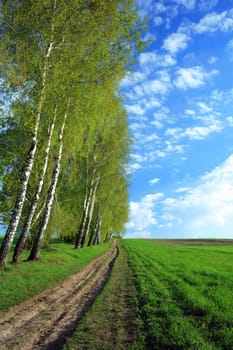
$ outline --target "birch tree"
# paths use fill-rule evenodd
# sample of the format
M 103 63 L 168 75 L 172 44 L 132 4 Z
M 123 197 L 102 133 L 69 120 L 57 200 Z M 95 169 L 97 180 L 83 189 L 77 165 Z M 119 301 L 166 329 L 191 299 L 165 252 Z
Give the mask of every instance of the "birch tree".
M 34 216 L 40 197 L 45 179 L 45 177 L 47 170 L 48 164 L 52 138 L 55 124 L 56 120 L 57 107 L 56 107 L 54 112 L 54 116 L 50 129 L 48 133 L 48 141 L 45 153 L 44 165 L 39 180 L 34 197 L 34 198 L 31 205 L 21 233 L 14 250 L 13 258 L 13 262 L 16 263 L 19 261 L 21 255 L 27 238 L 31 227 Z
M 33 246 L 30 254 L 28 260 L 38 260 L 40 256 L 40 252 L 46 228 L 47 228 L 48 222 L 50 218 L 52 208 L 56 189 L 60 173 L 62 153 L 63 149 L 63 136 L 67 117 L 68 111 L 68 107 L 65 112 L 64 117 L 59 136 L 58 140 L 59 148 L 58 153 L 55 159 L 55 161 L 53 173 L 51 180 L 51 184 L 47 194 L 46 202 L 46 206 L 45 206 L 43 218 L 38 231 L 35 237 L 33 242 Z
M 24 167 L 21 186 L 18 190 L 18 194 L 9 224 L 0 249 L 0 266 L 6 266 L 8 255 L 20 220 L 26 196 L 27 187 L 31 173 L 36 152 L 38 144 L 37 140 L 40 121 L 45 95 L 45 91 L 49 66 L 49 62 L 54 45 L 55 23 L 55 16 L 57 5 L 57 0 L 54 0 L 53 5 L 52 15 L 49 22 L 51 23 L 49 37 L 47 47 L 44 53 L 43 62 L 40 77 L 40 86 L 35 118 L 35 126 L 32 135 L 30 148 L 27 155 Z M 11 1 L 6 3 L 2 13 L 9 11 L 6 16 L 10 21 L 14 15 L 12 26 L 14 25 L 14 29 L 10 27 L 10 35 L 13 31 L 13 39 L 15 31 L 15 26 L 20 27 L 20 25 L 24 25 L 24 29 L 27 29 L 31 34 L 32 28 L 27 28 L 26 17 L 21 13 L 24 2 L 20 3 L 16 7 L 15 13 L 12 14 L 11 11 L 14 7 Z M 15 40 L 12 49 L 19 45 L 27 44 L 30 50 L 30 42 L 31 36 L 24 38 L 20 37 L 20 41 Z M 16 64 L 20 66 L 20 58 L 23 67 L 24 67 L 22 52 L 16 55 Z M 20 18 L 18 23 L 15 24 L 14 19 L 16 16 L 16 19 Z M 32 24 L 31 20 L 29 24 Z M 25 79 L 28 79 L 27 75 Z M 11 25 L 7 22 L 9 26 Z
M 134 61 L 134 57 L 141 46 L 141 25 L 138 20 L 138 16 L 131 0 L 123 1 L 71 0 L 67 2 L 63 0 L 17 0 L 2 0 L 1 19 L 3 39 L 0 48 L 3 55 L 0 62 L 4 83 L 17 101 L 23 101 L 27 112 L 29 129 L 25 132 L 24 141 L 20 140 L 23 152 L 15 148 L 15 155 L 9 161 L 9 171 L 3 180 L 3 189 L 7 188 L 6 184 L 17 178 L 17 164 L 22 164 L 18 183 L 9 187 L 13 189 L 10 196 L 4 189 L 1 194 L 11 203 L 15 200 L 13 208 L 5 206 L 5 222 L 8 223 L 8 228 L 0 250 L 0 265 L 4 267 L 17 229 L 26 227 L 26 232 L 30 231 L 33 218 L 45 208 L 40 230 L 39 250 L 50 218 L 56 189 L 61 212 L 63 208 L 63 201 L 73 208 L 72 215 L 77 227 L 81 220 L 82 214 L 73 212 L 84 205 L 84 226 L 87 231 L 83 237 L 87 238 L 88 230 L 92 227 L 99 189 L 103 177 L 107 176 L 108 172 L 104 175 L 102 171 L 103 167 L 100 162 L 108 164 L 107 160 L 111 158 L 105 148 L 112 133 L 116 142 L 114 124 L 117 117 L 117 109 L 121 103 L 117 95 L 118 83 Z M 64 102 L 69 96 L 72 100 L 72 117 L 68 119 L 64 136 L 61 149 L 62 160 L 56 163 L 52 172 L 52 164 L 42 150 L 49 144 L 49 137 L 44 137 L 43 130 L 47 127 L 56 104 L 60 112 L 64 107 Z M 96 157 L 97 168 L 101 167 L 101 174 L 98 186 L 91 184 L 91 175 L 78 174 L 82 160 L 89 157 L 92 161 Z M 60 189 L 69 187 L 71 197 L 67 199 L 60 194 Z M 90 190 L 85 201 L 85 182 Z M 72 185 L 68 180 L 73 178 L 77 173 L 77 180 Z M 46 173 L 43 182 L 39 172 L 44 173 L 44 168 Z M 113 149 L 119 155 L 120 142 L 118 147 Z M 50 183 L 47 196 L 45 187 Z M 95 160 L 89 169 L 94 170 Z M 75 198 L 75 193 L 79 193 L 78 202 Z M 15 135 L 21 135 L 22 131 L 18 130 Z M 104 149 L 104 158 L 101 159 L 101 153 Z M 60 174 L 60 185 L 56 174 Z M 60 132 L 55 128 L 54 135 Z M 38 201 L 38 188 L 41 195 Z M 99 222 L 104 224 L 101 215 Z M 13 113 L 14 119 L 19 113 Z M 37 199 L 31 197 L 32 192 Z M 13 125 L 12 131 L 17 130 Z M 55 146 L 50 151 L 54 152 Z M 30 220 L 24 219 L 31 216 Z M 22 124 L 17 124 L 22 128 Z M 117 163 L 121 169 L 121 164 Z M 39 205 L 35 205 L 36 200 Z

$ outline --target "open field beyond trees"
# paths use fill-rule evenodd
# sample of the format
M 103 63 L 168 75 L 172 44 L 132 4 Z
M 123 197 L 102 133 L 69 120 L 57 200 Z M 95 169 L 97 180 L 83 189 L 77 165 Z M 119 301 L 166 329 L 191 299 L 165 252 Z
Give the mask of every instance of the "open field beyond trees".
M 232 273 L 233 267 L 233 250 L 232 241 L 224 241 L 222 246 L 219 241 L 195 241 L 190 241 L 191 245 L 187 245 L 188 241 L 164 241 L 162 246 L 158 241 L 128 240 L 123 242 L 128 254 L 130 266 L 135 276 L 141 313 L 141 317 L 145 320 L 144 329 L 148 349 L 233 349 L 233 277 Z
M 56 349 L 74 350 L 79 349 L 141 349 L 228 349 L 233 349 L 233 278 L 232 274 L 233 262 L 233 242 L 229 240 L 202 240 L 198 241 L 180 240 L 138 240 L 119 240 L 118 245 L 118 255 L 114 257 L 109 244 L 86 248 L 76 251 L 71 245 L 57 242 L 51 245 L 49 251 L 43 250 L 41 260 L 37 262 L 25 262 L 15 265 L 9 265 L 5 271 L 1 271 L 1 307 L 3 328 L 14 322 L 14 309 L 6 310 L 12 306 L 24 301 L 46 289 L 42 297 L 36 297 L 37 309 L 41 301 L 46 302 L 45 316 L 34 309 L 33 302 L 27 300 L 29 312 L 34 311 L 39 321 L 38 339 L 33 332 L 33 318 L 25 323 L 28 328 L 28 338 L 31 342 L 30 331 L 35 338 L 33 349 Z M 26 321 L 28 316 L 26 307 L 16 306 L 17 316 L 19 318 L 22 309 Z M 109 251 L 108 256 L 91 265 L 90 261 L 103 254 Z M 42 322 L 46 322 L 51 329 L 48 337 Z M 54 298 L 52 304 L 58 305 L 50 310 L 49 298 Z M 8 313 L 12 316 L 12 321 L 3 319 Z M 14 344 L 14 338 L 10 338 L 9 344 Z M 64 309 L 59 313 L 59 304 Z M 65 309 L 71 297 L 70 306 Z M 69 275 L 73 275 L 72 279 L 66 279 Z M 75 310 L 75 302 L 80 309 Z M 32 349 L 24 344 L 24 349 Z M 56 292 L 60 299 L 56 300 Z M 97 282 L 102 278 L 101 284 Z M 78 317 L 74 316 L 77 311 Z

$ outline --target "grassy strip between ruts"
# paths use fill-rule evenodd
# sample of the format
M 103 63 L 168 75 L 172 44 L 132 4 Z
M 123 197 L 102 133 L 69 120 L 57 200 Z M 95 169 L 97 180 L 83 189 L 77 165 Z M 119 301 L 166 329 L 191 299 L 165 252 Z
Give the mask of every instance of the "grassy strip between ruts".
M 9 264 L 5 270 L 0 272 L 0 314 L 6 311 L 11 307 L 21 303 L 39 293 L 47 288 L 53 287 L 70 276 L 78 271 L 92 260 L 106 252 L 109 249 L 110 243 L 98 246 L 88 247 L 78 250 L 74 250 L 73 245 L 66 243 L 57 242 L 51 244 L 48 250 L 42 250 L 41 259 L 36 262 L 28 262 L 24 261 L 18 265 Z M 25 251 L 22 259 L 26 259 L 28 253 Z
M 91 307 L 81 321 L 72 337 L 66 343 L 63 350 L 96 350 L 131 349 L 139 350 L 145 349 L 142 328 L 143 330 L 142 322 L 139 316 L 138 302 L 136 297 L 135 282 L 131 271 L 128 265 L 127 255 L 125 250 L 119 241 L 119 254 L 115 262 L 109 279 L 106 285 Z
M 137 240 L 124 240 L 123 242 L 128 252 L 129 262 L 137 281 L 137 289 L 141 313 L 145 323 L 144 331 L 146 339 L 145 349 L 171 350 L 182 349 L 210 350 L 219 349 L 233 349 L 233 296 L 232 292 L 233 284 L 233 246 L 226 245 L 218 246 L 164 246 L 153 241 Z

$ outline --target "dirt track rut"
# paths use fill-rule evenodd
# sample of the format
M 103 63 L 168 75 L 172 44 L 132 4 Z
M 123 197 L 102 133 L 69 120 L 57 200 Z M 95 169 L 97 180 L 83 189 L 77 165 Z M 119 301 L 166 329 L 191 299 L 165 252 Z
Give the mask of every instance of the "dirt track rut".
M 49 350 L 60 349 L 67 337 L 72 334 L 77 324 L 104 286 L 110 274 L 113 263 L 118 253 L 118 249 L 115 242 L 110 250 L 100 257 L 94 260 L 76 274 L 54 288 L 46 290 L 35 297 L 24 303 L 9 310 L 0 320 L 0 350 Z

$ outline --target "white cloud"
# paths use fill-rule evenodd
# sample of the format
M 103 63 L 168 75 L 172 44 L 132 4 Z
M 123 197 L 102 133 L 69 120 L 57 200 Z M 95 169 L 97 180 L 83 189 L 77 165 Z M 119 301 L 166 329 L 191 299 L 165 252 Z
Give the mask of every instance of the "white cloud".
M 210 96 L 211 102 L 217 103 L 221 105 L 225 105 L 229 104 L 232 105 L 233 101 L 233 88 L 228 89 L 230 90 L 217 90 L 217 89 L 212 92 Z
M 130 155 L 131 159 L 132 159 L 137 163 L 141 163 L 145 161 L 145 158 L 140 154 L 133 153 Z
M 161 61 L 160 66 L 165 67 L 167 67 L 172 66 L 176 64 L 176 60 L 172 57 L 170 55 L 166 54 L 167 55 L 161 56 Z
M 162 95 L 166 94 L 169 89 L 171 85 L 170 81 L 155 79 L 156 80 L 149 80 L 143 84 L 143 89 L 146 94 L 150 96 L 155 96 L 153 95 L 158 94 Z
M 190 140 L 201 140 L 205 138 L 210 134 L 214 132 L 219 132 L 223 129 L 222 128 L 221 124 L 214 124 L 207 127 L 203 127 L 205 126 L 199 127 L 187 128 L 184 136 L 188 136 Z
M 195 116 L 196 112 L 194 110 L 190 109 L 186 109 L 185 112 L 185 114 L 192 116 Z
M 153 133 L 149 135 L 144 135 L 143 143 L 148 143 L 158 140 L 160 140 L 160 137 L 156 134 L 158 133 Z
M 146 126 L 144 123 L 140 123 L 134 122 L 136 123 L 130 123 L 129 125 L 130 131 L 131 129 L 134 133 L 135 132 L 139 130 L 141 130 L 147 127 Z
M 151 126 L 152 124 L 155 128 L 159 129 L 162 129 L 164 127 L 163 123 L 160 122 L 162 121 L 155 120 L 151 122 Z
M 183 223 L 181 228 L 183 232 L 201 237 L 233 237 L 232 228 L 233 206 L 233 154 L 228 159 L 207 174 L 200 178 L 199 184 L 195 187 L 184 192 L 181 197 L 175 198 L 166 198 L 163 202 L 164 207 L 163 209 L 165 214 L 173 216 L 173 222 L 176 224 Z M 179 229 L 177 225 L 176 230 Z
M 153 21 L 154 25 L 157 26 L 161 25 L 163 22 L 163 18 L 160 16 L 156 16 Z
M 160 142 L 156 148 L 156 150 L 154 146 L 150 149 L 149 147 L 148 150 L 149 150 L 146 154 L 146 157 L 148 162 L 153 162 L 161 158 L 164 158 L 171 155 L 172 154 L 182 154 L 184 151 L 184 145 L 180 144 L 175 144 L 168 140 L 167 140 L 163 142 Z
M 183 138 L 184 133 L 183 129 L 179 127 L 174 127 L 176 128 L 168 128 L 165 132 L 165 136 L 169 136 L 173 138 L 175 140 L 177 140 L 181 138 L 182 136 Z
M 143 238 L 141 239 L 151 238 L 152 235 L 150 231 L 145 231 L 141 230 L 143 231 L 134 231 L 130 233 L 128 231 L 127 233 L 124 237 L 128 239 L 133 238 Z
M 142 66 L 149 63 L 151 64 L 152 63 L 157 63 L 158 59 L 158 58 L 157 54 L 156 54 L 152 52 L 144 52 L 140 54 L 139 58 L 139 62 L 141 66 Z
M 157 219 L 156 219 L 154 211 L 156 202 L 165 196 L 161 193 L 156 193 L 154 194 L 149 194 L 145 196 L 138 202 L 130 202 L 130 220 L 128 224 L 127 223 L 127 228 L 132 229 L 138 230 L 139 231 L 143 231 L 152 225 L 156 225 L 157 223 Z
M 196 0 L 176 0 L 176 4 L 177 3 L 184 6 L 186 8 L 190 10 L 194 9 L 195 8 Z
M 176 191 L 176 193 L 183 193 L 188 191 L 191 190 L 191 187 L 180 187 L 182 188 L 178 188 Z
M 214 56 L 213 56 L 209 58 L 208 63 L 211 64 L 215 64 L 213 63 L 217 62 L 218 58 Z
M 207 11 L 211 9 L 217 5 L 218 1 L 219 0 L 199 0 L 198 2 L 198 6 L 200 10 L 205 11 Z
M 142 168 L 142 165 L 138 163 L 132 163 L 134 164 L 130 164 L 127 170 L 127 173 L 130 174 L 131 174 L 137 170 Z
M 151 185 L 152 185 L 156 184 L 160 182 L 160 179 L 158 178 L 154 178 L 150 180 L 149 183 Z
M 205 84 L 205 81 L 210 77 L 217 74 L 217 70 L 214 70 L 209 73 L 204 72 L 203 68 L 199 66 L 193 66 L 195 67 L 185 68 L 179 68 L 177 72 L 177 77 L 175 81 L 174 82 L 175 86 L 182 89 L 193 88 L 198 88 Z
M 158 66 L 165 67 L 171 66 L 176 64 L 176 60 L 168 54 L 163 55 L 157 54 L 153 52 L 144 52 L 139 55 L 139 62 L 144 72 L 144 74 L 145 76 L 150 74 L 150 72 L 154 70 L 155 67 L 160 67 Z M 145 71 L 147 71 L 147 74 L 145 74 Z M 151 67 L 151 69 L 148 68 Z
M 198 105 L 200 109 L 201 112 L 204 113 L 208 113 L 212 112 L 212 108 L 208 106 L 205 102 L 199 102 Z
M 232 127 L 233 125 L 233 117 L 231 116 L 230 116 L 226 118 L 226 120 L 228 124 L 228 125 Z
M 155 12 L 158 13 L 163 13 L 167 10 L 166 6 L 162 3 L 160 2 L 156 2 L 154 8 Z
M 230 61 L 233 61 L 233 39 L 231 39 L 228 43 L 227 47 L 227 51 L 229 56 Z
M 172 34 L 164 40 L 163 47 L 165 49 L 171 53 L 173 55 L 175 55 L 178 51 L 183 50 L 187 47 L 187 44 L 190 38 L 186 34 L 182 33 L 174 33 Z
M 143 0 L 137 0 L 136 2 L 136 6 L 137 5 L 139 9 L 139 13 L 142 18 L 148 14 L 148 11 L 149 13 L 153 11 L 153 0 L 147 0 L 146 2 Z
M 145 72 L 144 72 L 137 71 L 132 74 L 127 74 L 125 78 L 122 79 L 121 83 L 121 87 L 125 88 L 141 82 L 145 80 L 146 79 L 146 75 Z
M 174 128 L 168 128 L 165 133 L 166 136 L 168 136 L 172 137 L 176 141 L 182 138 L 188 137 L 191 140 L 201 140 L 207 137 L 212 133 L 221 132 L 224 126 L 223 126 L 222 122 L 216 119 L 212 119 L 210 125 L 206 126 L 201 126 L 187 127 L 186 129 L 178 128 L 180 127 Z
M 218 90 L 214 90 L 211 95 L 211 99 L 217 101 L 221 101 L 223 97 L 223 92 Z
M 141 101 L 141 102 L 146 109 L 150 109 L 155 107 L 159 107 L 161 106 L 161 102 L 156 98 L 152 96 L 146 99 L 142 100 Z
M 129 114 L 130 112 L 130 114 L 143 115 L 144 113 L 144 111 L 140 105 L 136 105 L 136 104 L 134 105 L 127 105 L 125 106 Z
M 232 10 L 221 12 L 223 13 L 219 13 L 213 12 L 208 14 L 201 19 L 197 24 L 193 24 L 192 29 L 195 33 L 201 34 L 218 31 L 229 32 L 233 30 L 233 8 Z

